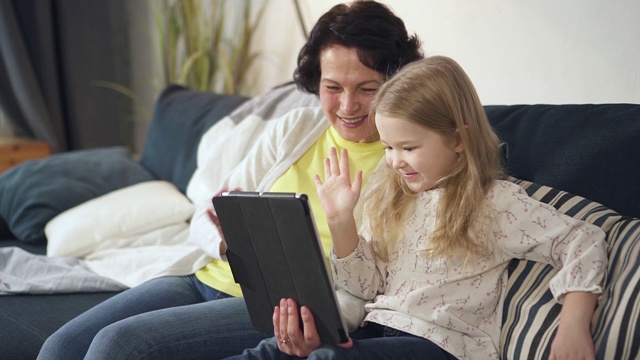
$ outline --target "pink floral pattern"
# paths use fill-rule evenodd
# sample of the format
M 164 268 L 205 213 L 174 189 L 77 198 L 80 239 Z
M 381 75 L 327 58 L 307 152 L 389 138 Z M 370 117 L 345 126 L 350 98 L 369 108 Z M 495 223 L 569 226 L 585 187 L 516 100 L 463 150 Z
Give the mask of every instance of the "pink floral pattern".
M 390 254 L 388 262 L 376 261 L 370 243 L 363 237 L 353 254 L 339 260 L 332 254 L 334 274 L 338 286 L 370 302 L 366 306 L 367 314 L 365 320 L 381 324 L 429 339 L 460 359 L 499 359 L 498 347 L 508 262 L 514 258 L 523 258 L 549 264 L 560 270 L 551 282 L 550 289 L 557 301 L 561 302 L 565 293 L 573 291 L 601 292 L 607 263 L 604 232 L 599 227 L 573 219 L 559 212 L 552 207 L 529 197 L 521 187 L 508 181 L 498 181 L 488 194 L 484 210 L 491 215 L 490 220 L 475 227 L 474 233 L 480 240 L 489 244 L 493 250 L 489 256 L 471 258 L 466 261 L 441 257 L 427 258 L 424 253 L 429 244 L 429 237 L 435 226 L 436 211 L 441 191 L 436 189 L 419 195 L 415 213 L 408 221 L 404 235 Z

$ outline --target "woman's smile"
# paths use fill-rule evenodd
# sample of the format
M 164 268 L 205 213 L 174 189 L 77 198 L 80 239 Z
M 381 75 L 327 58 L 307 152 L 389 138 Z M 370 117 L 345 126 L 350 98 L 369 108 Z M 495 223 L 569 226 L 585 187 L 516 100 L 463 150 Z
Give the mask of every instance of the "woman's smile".
M 337 116 L 345 126 L 351 128 L 355 128 L 360 126 L 365 123 L 368 118 L 368 115 L 364 115 L 366 116 L 348 118 Z

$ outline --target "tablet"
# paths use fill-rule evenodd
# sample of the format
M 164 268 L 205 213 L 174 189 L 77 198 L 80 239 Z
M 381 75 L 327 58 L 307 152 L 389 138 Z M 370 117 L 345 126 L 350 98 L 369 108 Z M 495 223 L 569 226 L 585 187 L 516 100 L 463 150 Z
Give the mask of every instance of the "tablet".
M 226 192 L 212 199 L 227 246 L 226 255 L 236 282 L 240 285 L 254 328 L 259 331 L 273 334 L 272 316 L 275 306 L 278 306 L 282 298 L 292 298 L 301 306 L 306 306 L 312 311 L 318 332 L 323 343 L 341 343 L 348 340 L 348 330 L 341 315 L 327 261 L 317 231 L 307 196 L 303 194 L 288 193 Z

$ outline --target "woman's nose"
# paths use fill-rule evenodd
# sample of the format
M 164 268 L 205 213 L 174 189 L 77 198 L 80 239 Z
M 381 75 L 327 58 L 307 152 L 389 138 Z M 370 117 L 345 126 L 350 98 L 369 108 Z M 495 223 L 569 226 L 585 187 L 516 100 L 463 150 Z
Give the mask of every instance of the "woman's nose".
M 347 114 L 352 114 L 359 110 L 359 102 L 356 94 L 351 93 L 346 91 L 344 91 L 341 96 L 340 103 L 341 110 Z

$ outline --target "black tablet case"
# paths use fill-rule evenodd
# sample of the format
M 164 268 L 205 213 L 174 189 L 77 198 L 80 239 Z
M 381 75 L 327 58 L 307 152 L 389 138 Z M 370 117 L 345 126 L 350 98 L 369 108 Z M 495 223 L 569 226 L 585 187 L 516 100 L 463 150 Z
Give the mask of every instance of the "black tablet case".
M 213 203 L 228 247 L 226 253 L 235 281 L 240 285 L 254 328 L 265 333 L 273 333 L 272 313 L 282 298 L 293 298 L 300 306 L 305 305 L 312 311 L 318 332 L 323 343 L 338 343 L 348 341 L 347 329 L 341 316 L 328 266 L 320 243 L 306 195 L 297 195 L 293 193 L 228 192 L 214 198 Z

